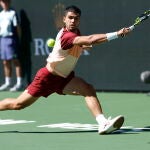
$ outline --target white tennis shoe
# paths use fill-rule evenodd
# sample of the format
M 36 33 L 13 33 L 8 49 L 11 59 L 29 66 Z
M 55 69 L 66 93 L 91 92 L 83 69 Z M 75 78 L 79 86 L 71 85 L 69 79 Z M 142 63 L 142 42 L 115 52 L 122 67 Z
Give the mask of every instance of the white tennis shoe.
M 15 85 L 11 88 L 10 89 L 9 91 L 14 92 L 18 91 L 22 91 L 23 89 L 23 85 L 22 84 L 18 85 L 17 84 Z
M 6 84 L 6 83 L 0 86 L 0 91 L 4 91 L 9 90 L 9 89 L 11 85 L 10 84 Z
M 104 122 L 104 123 L 99 126 L 98 133 L 101 134 L 109 134 L 119 129 L 120 129 L 124 122 L 124 117 L 120 115 L 121 116 L 114 117 L 116 118 L 110 119 L 110 118 Z

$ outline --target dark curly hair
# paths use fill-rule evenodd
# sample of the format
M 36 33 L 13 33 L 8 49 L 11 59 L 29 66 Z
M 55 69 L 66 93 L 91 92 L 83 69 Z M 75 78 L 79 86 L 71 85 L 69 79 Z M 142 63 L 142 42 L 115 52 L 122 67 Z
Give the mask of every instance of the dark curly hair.
M 65 14 L 69 12 L 73 12 L 80 15 L 78 16 L 81 16 L 81 10 L 76 6 L 73 5 L 66 7 L 64 13 L 64 15 L 67 15 Z

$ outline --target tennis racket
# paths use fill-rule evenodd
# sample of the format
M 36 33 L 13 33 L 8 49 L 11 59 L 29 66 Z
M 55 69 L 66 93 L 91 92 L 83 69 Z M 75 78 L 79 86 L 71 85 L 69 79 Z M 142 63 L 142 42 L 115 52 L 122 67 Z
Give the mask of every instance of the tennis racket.
M 135 19 L 134 24 L 129 27 L 131 31 L 132 30 L 136 27 L 134 26 L 136 26 L 140 24 L 142 23 L 140 22 L 144 22 L 143 21 L 148 19 L 150 15 L 150 10 L 148 10 L 146 11 Z

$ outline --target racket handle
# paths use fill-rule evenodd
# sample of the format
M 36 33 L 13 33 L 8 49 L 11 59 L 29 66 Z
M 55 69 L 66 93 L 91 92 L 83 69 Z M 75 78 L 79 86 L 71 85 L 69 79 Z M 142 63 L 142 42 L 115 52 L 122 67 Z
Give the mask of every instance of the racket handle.
M 134 25 L 133 25 L 128 28 L 132 31 L 135 27 Z

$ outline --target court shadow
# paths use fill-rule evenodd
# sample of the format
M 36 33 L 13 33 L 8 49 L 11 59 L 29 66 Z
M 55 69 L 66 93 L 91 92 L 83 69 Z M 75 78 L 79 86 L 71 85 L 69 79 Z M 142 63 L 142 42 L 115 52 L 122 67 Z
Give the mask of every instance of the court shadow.
M 79 133 L 77 134 L 82 133 L 95 133 L 93 132 L 97 133 L 99 131 L 95 130 L 71 130 L 67 131 L 0 131 L 0 133 L 15 133 L 19 134 L 19 133 L 23 134 L 21 133 L 28 134 L 75 134 Z M 144 132 L 150 132 L 150 126 L 145 126 L 147 127 L 139 128 L 135 128 L 131 127 L 125 128 L 124 127 L 119 130 L 116 131 L 110 134 L 105 134 L 108 135 L 112 135 L 116 134 L 114 135 L 119 134 L 117 135 L 124 134 L 138 134 Z
M 150 132 L 150 126 L 145 126 L 147 127 L 139 128 L 135 128 L 131 127 L 125 128 L 121 128 L 121 129 L 114 132 L 112 133 L 115 134 L 127 134 L 131 133 L 129 134 L 134 133 L 132 134 L 137 133 L 146 132 Z
M 86 130 L 82 131 L 0 131 L 0 133 L 19 133 L 32 134 L 57 134 L 57 133 L 59 134 L 64 133 L 62 134 L 66 133 L 68 134 L 71 133 L 69 134 L 76 133 L 84 133 L 97 132 L 97 130 L 89 130 L 85 131 Z

